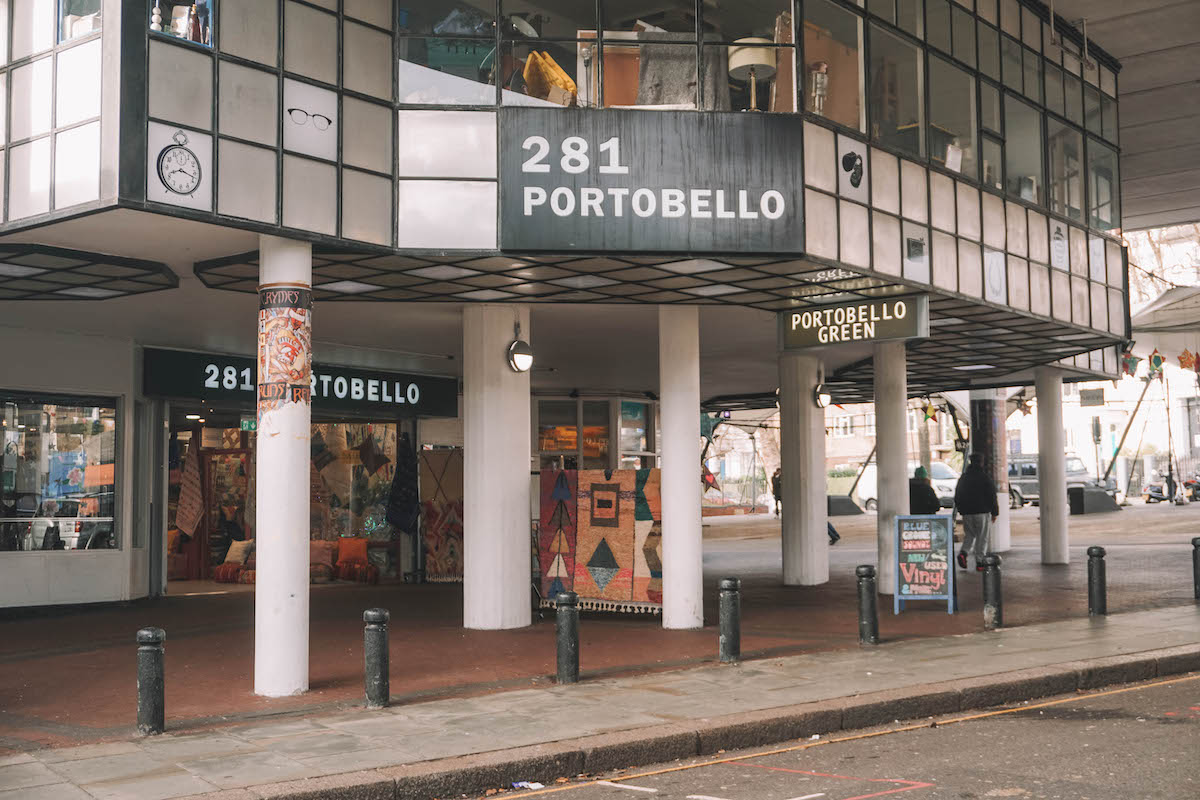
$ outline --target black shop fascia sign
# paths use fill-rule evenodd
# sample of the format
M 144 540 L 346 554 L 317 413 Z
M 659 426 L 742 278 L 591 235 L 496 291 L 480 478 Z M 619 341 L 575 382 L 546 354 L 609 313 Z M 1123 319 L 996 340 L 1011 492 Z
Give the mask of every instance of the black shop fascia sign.
M 918 295 L 895 298 L 864 300 L 783 312 L 779 315 L 780 345 L 784 350 L 798 350 L 850 344 L 859 344 L 929 337 L 928 295 Z
M 708 114 L 691 111 L 665 111 L 509 108 L 500 111 L 500 243 L 505 252 L 545 251 L 723 253 L 801 253 L 805 247 L 800 163 L 803 150 L 801 117 L 782 114 Z
M 312 372 L 311 395 L 313 410 L 319 413 L 342 412 L 353 416 L 392 419 L 399 417 L 458 417 L 458 379 L 453 377 L 378 371 L 314 363 Z M 207 403 L 251 409 L 255 408 L 257 371 L 255 359 L 251 357 L 148 347 L 143 349 L 143 392 L 146 396 L 201 400 Z

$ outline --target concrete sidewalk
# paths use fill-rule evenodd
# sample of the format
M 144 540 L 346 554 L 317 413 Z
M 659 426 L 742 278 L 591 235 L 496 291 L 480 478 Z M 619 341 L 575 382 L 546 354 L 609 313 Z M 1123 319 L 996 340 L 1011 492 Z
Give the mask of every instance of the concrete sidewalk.
M 1200 669 L 1200 608 L 1187 606 L 884 645 L 874 647 L 612 679 L 413 704 L 372 712 L 364 710 L 298 717 L 189 735 L 171 735 L 0 757 L 0 800 L 131 798 L 142 800 L 200 795 L 219 800 L 295 797 L 414 798 L 474 793 L 520 780 L 541 780 L 657 762 L 884 723 Z

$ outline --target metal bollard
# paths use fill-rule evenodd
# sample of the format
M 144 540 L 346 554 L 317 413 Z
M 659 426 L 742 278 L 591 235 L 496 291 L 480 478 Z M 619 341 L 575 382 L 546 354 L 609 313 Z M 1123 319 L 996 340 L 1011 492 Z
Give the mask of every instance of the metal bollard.
M 719 660 L 725 664 L 740 661 L 740 578 L 725 578 L 719 582 Z
M 389 633 L 388 624 L 391 616 L 388 610 L 380 608 L 372 608 L 363 612 L 364 630 L 365 697 L 367 707 L 373 709 L 384 708 L 390 704 L 390 676 Z
M 1088 596 L 1089 616 L 1107 615 L 1106 580 L 1106 567 L 1104 559 L 1107 551 L 1101 546 L 1092 546 L 1087 549 L 1088 560 Z
M 577 683 L 579 679 L 579 620 L 578 597 L 573 591 L 558 594 L 556 600 L 557 682 L 561 684 Z
M 162 628 L 141 628 L 135 636 L 138 645 L 137 658 L 137 721 L 139 733 L 143 735 L 152 735 L 161 734 L 165 728 L 165 716 L 164 645 L 166 634 Z
M 982 581 L 984 605 L 983 613 L 985 629 L 992 630 L 1003 626 L 1002 591 L 1000 567 L 1001 559 L 999 555 L 993 553 L 989 553 L 984 556 L 982 562 L 984 569 Z
M 861 565 L 856 568 L 858 594 L 859 638 L 860 644 L 879 644 L 879 639 L 876 579 L 875 567 L 871 565 Z
M 1194 595 L 1195 599 L 1200 600 L 1200 537 L 1195 537 L 1191 540 L 1193 548 L 1192 558 L 1193 566 L 1193 575 Z

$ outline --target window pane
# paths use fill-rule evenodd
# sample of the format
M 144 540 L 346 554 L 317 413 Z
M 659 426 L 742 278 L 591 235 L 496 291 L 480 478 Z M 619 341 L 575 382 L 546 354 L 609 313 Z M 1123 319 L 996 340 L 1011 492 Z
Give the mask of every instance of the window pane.
M 1021 91 L 1023 86 L 1023 62 L 1022 49 L 1016 41 L 1005 36 L 1001 42 L 1001 48 L 1003 81 L 1005 85 L 1017 91 Z
M 1026 96 L 1040 104 L 1042 100 L 1042 79 L 1043 61 L 1040 55 L 1031 50 L 1025 49 L 1023 53 L 1024 57 L 1024 91 Z
M 583 468 L 588 469 L 604 469 L 608 467 L 609 438 L 609 401 L 584 401 L 582 426 L 583 444 Z
M 577 54 L 580 45 L 573 42 L 513 42 L 501 44 L 501 73 L 504 77 L 502 99 L 503 104 L 565 107 L 578 103 L 578 83 L 580 79 L 576 71 L 582 59 Z M 591 72 L 591 60 L 584 64 L 584 69 Z M 588 79 L 586 75 L 582 79 L 586 85 Z M 482 48 L 487 42 L 480 42 Z
M 1103 134 L 1106 139 L 1115 143 L 1119 141 L 1117 124 L 1117 102 L 1107 96 L 1101 95 L 1101 110 Z
M 1000 93 L 998 89 L 990 84 L 981 81 L 981 118 L 983 127 L 998 134 L 1002 133 L 1001 118 Z
M 1084 113 L 1087 130 L 1092 133 L 1100 134 L 1102 131 L 1102 122 L 1100 104 L 1100 95 L 1097 89 L 1089 85 L 1085 85 L 1083 94 L 1084 98 Z
M 1041 32 L 1042 24 L 1040 18 L 1029 8 L 1023 6 L 1022 11 L 1022 31 L 1023 41 L 1025 45 L 1040 53 L 1041 49 Z
M 544 39 L 567 39 L 584 38 L 583 32 L 594 32 L 597 28 L 594 2 L 559 3 L 529 2 L 525 0 L 503 0 L 502 7 L 503 22 L 500 27 L 502 37 L 519 41 L 528 41 L 533 38 Z M 482 0 L 475 0 L 482 5 Z
M 1060 68 L 1047 64 L 1045 74 L 1046 104 L 1049 109 L 1065 117 L 1065 109 L 1063 89 L 1063 74 Z
M 999 34 L 997 30 L 982 24 L 977 25 L 979 41 L 978 49 L 979 61 L 979 68 L 981 72 L 996 80 L 1000 80 Z
M 495 14 L 495 0 L 405 0 L 397 15 L 397 32 L 401 34 L 420 34 L 453 37 L 476 36 L 494 36 Z
M 1116 151 L 1094 139 L 1088 139 L 1090 226 L 1104 230 L 1120 229 L 1119 171 Z
M 958 6 L 954 6 L 952 11 L 953 23 L 953 52 L 956 58 L 971 66 L 975 65 L 976 44 L 975 39 L 975 26 L 973 17 L 968 13 Z
M 538 449 L 543 452 L 576 451 L 578 447 L 577 404 L 575 400 L 541 400 L 538 404 Z
M 755 110 L 775 112 L 792 112 L 796 111 L 795 96 L 795 49 L 790 47 L 769 47 L 734 45 L 707 45 L 703 47 L 704 64 L 714 66 L 706 75 L 704 110 Z M 723 81 L 719 68 L 728 58 Z
M 923 0 L 897 0 L 897 23 L 898 27 L 919 38 L 923 36 Z
M 159 19 L 157 24 L 152 11 L 151 29 L 199 43 L 211 46 L 215 21 L 210 0 L 200 0 L 196 3 L 158 2 Z M 62 17 L 59 36 L 64 40 L 85 34 L 100 28 L 100 0 L 63 0 Z
M 59 35 L 60 41 L 66 41 L 99 30 L 101 26 L 101 0 L 60 0 L 60 30 Z M 202 3 L 197 3 L 198 10 Z
M 746 37 L 763 38 L 776 43 L 789 43 L 791 39 L 791 0 L 760 0 L 754 3 L 738 2 L 734 3 L 704 4 L 704 39 L 713 41 L 732 42 Z
M 648 407 L 646 403 L 631 401 L 621 401 L 620 410 L 620 448 L 622 453 L 633 452 L 644 452 L 648 450 L 647 422 L 648 418 Z
M 926 38 L 927 42 L 947 53 L 951 52 L 951 25 L 949 0 L 927 0 L 927 27 Z
M 978 0 L 976 7 L 977 12 L 979 16 L 994 25 L 998 24 L 997 9 L 997 4 L 996 0 Z
M 624 0 L 600 0 L 605 35 L 614 34 L 628 35 L 638 32 L 644 32 L 651 35 L 655 33 L 667 33 L 674 37 L 695 40 L 696 32 L 695 7 L 693 0 L 642 0 L 638 1 Z
M 867 0 L 867 10 L 872 14 L 893 24 L 896 22 L 895 13 L 895 0 Z
M 115 524 L 117 424 L 115 404 L 93 405 L 80 401 L 9 395 L 0 399 L 5 450 L 0 465 L 0 551 L 116 549 L 119 545 Z
M 925 154 L 923 89 L 921 81 L 921 57 L 918 48 L 876 26 L 872 26 L 872 38 L 870 76 L 872 136 L 876 141 L 919 157 Z
M 930 120 L 929 129 L 930 157 L 934 163 L 972 178 L 977 177 L 974 79 L 968 73 L 937 57 L 931 57 L 929 64 Z
M 1082 83 L 1078 77 L 1068 74 L 1064 74 L 1064 92 L 1066 116 L 1073 122 L 1082 126 L 1084 122 L 1082 92 Z
M 1003 190 L 1002 156 L 1002 147 L 999 143 L 987 137 L 983 137 L 981 143 L 982 183 L 986 186 L 999 190 Z
M 1051 210 L 1077 220 L 1082 220 L 1083 193 L 1083 145 L 1081 132 L 1072 126 L 1060 123 L 1049 117 L 1047 124 L 1049 163 L 1049 197 Z
M 697 50 L 695 44 L 670 44 L 658 42 L 647 42 L 634 45 L 614 45 L 606 42 L 604 53 L 604 106 L 609 107 L 637 107 L 655 110 L 694 110 L 697 106 L 696 56 Z M 705 51 L 707 101 L 711 110 L 729 110 L 729 78 L 726 46 L 713 46 Z M 756 79 L 761 94 L 767 93 L 769 79 Z
M 436 104 L 495 105 L 495 43 L 486 40 L 428 38 L 408 38 L 399 40 L 398 100 L 403 104 Z M 503 62 L 506 70 L 513 69 L 513 77 L 519 76 L 520 65 L 513 65 L 507 59 Z
M 858 16 L 835 5 L 827 0 L 807 0 L 804 5 L 806 17 L 804 23 L 804 54 L 806 59 L 804 85 L 806 110 L 851 128 L 864 131 L 862 90 L 862 22 Z
M 1041 112 L 1012 96 L 1005 96 L 1005 159 L 1006 189 L 1009 194 L 1031 202 L 1043 203 L 1042 188 L 1042 147 Z

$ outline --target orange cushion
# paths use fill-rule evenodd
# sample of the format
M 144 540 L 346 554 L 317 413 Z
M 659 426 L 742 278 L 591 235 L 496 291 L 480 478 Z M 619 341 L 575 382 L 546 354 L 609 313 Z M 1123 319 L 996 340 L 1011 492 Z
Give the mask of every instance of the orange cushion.
M 354 562 L 367 562 L 367 542 L 366 538 L 346 537 L 338 540 L 338 554 L 337 565 Z
M 336 544 L 333 542 L 314 540 L 310 542 L 310 564 L 322 564 L 333 567 Z
M 179 552 L 180 538 L 180 531 L 176 528 L 170 528 L 167 533 L 167 552 L 172 554 Z

